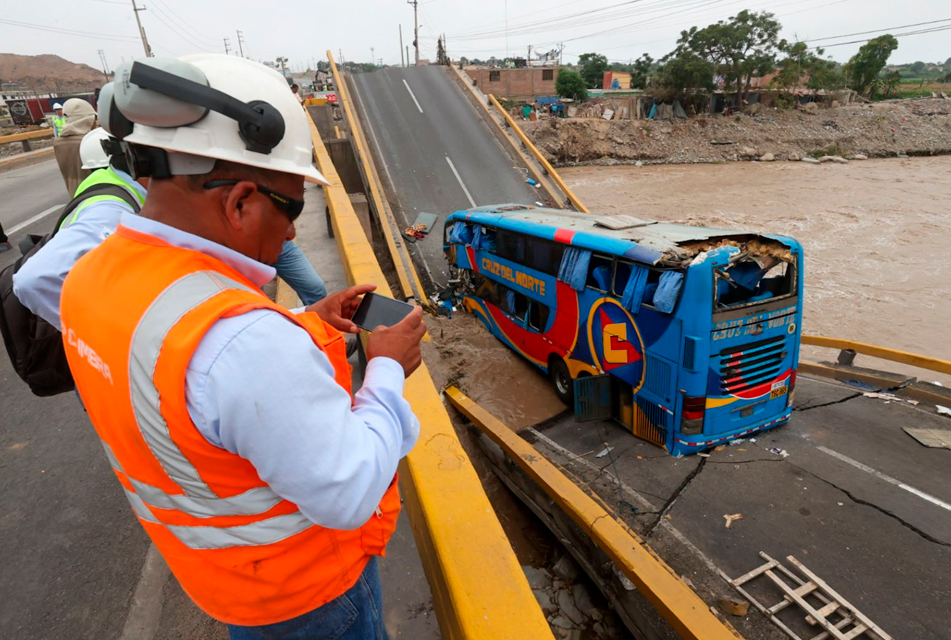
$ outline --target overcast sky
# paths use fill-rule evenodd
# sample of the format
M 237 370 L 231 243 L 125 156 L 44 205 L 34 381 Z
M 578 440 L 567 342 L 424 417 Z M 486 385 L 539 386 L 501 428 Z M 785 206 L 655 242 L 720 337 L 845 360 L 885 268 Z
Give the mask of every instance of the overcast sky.
M 574 62 L 581 53 L 594 51 L 623 62 L 647 52 L 657 59 L 672 49 L 681 29 L 709 24 L 744 9 L 773 11 L 783 25 L 783 37 L 809 40 L 889 28 L 894 34 L 951 25 L 951 2 L 942 0 L 653 0 L 422 0 L 419 5 L 421 56 L 434 58 L 437 34 L 445 33 L 452 58 L 524 55 L 529 45 L 545 51 L 563 42 L 566 62 Z M 399 28 L 402 24 L 404 45 L 412 45 L 413 9 L 405 0 L 274 0 L 267 3 L 217 0 L 143 0 L 147 10 L 139 13 L 156 55 L 176 55 L 204 51 L 224 52 L 224 37 L 234 53 L 238 48 L 236 30 L 243 31 L 244 55 L 259 60 L 288 56 L 294 69 L 324 57 L 325 50 L 341 51 L 347 60 L 370 61 L 371 53 L 385 64 L 400 64 Z M 45 0 L 41 3 L 4 1 L 0 22 L 0 51 L 23 54 L 51 53 L 101 69 L 98 50 L 103 49 L 110 69 L 129 57 L 143 56 L 130 0 Z M 890 62 L 943 61 L 951 57 L 951 30 L 899 38 L 900 45 Z M 845 62 L 861 44 L 829 47 L 826 54 Z M 823 40 L 816 45 L 874 37 L 877 33 Z M 948 19 L 942 24 L 895 29 L 902 26 Z

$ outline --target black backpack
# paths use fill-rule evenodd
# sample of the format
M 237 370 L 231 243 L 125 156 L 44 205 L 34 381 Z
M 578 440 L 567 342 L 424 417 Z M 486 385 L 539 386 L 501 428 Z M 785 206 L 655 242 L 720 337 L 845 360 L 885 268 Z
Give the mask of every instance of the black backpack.
M 136 214 L 140 209 L 139 201 L 124 188 L 109 183 L 100 183 L 90 187 L 67 204 L 59 218 L 52 232 L 44 236 L 29 235 L 18 244 L 23 256 L 0 272 L 0 332 L 10 360 L 16 372 L 30 387 L 36 396 L 50 396 L 74 390 L 75 386 L 68 364 L 61 332 L 21 304 L 13 292 L 13 275 L 57 233 L 62 223 L 81 204 L 93 196 L 108 195 L 118 197 L 131 206 Z

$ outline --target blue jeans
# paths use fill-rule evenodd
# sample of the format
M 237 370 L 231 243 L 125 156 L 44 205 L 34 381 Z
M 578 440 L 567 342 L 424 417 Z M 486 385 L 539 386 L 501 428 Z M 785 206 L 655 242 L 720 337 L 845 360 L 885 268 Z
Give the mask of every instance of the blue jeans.
M 326 297 L 328 293 L 324 282 L 304 254 L 298 245 L 292 241 L 286 241 L 276 263 L 274 265 L 278 275 L 296 292 L 305 306 L 312 304 Z
M 382 601 L 381 586 L 376 558 L 371 558 L 364 571 L 354 586 L 344 594 L 311 612 L 290 620 L 270 625 L 251 627 L 227 625 L 231 640 L 389 640 L 382 619 Z

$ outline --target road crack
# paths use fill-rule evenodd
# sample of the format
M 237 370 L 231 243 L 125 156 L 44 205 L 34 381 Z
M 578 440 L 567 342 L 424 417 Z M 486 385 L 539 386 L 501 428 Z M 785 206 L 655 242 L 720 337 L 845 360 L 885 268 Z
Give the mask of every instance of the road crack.
M 906 528 L 912 531 L 924 539 L 935 544 L 946 547 L 951 547 L 951 543 L 938 539 L 905 520 L 896 514 L 876 504 L 858 497 L 849 491 L 807 469 L 797 465 L 789 463 L 795 468 L 830 486 L 846 495 L 852 502 L 872 508 L 893 519 Z
M 700 473 L 707 463 L 707 458 L 701 458 L 699 463 L 695 469 L 684 479 L 660 510 L 657 518 L 646 531 L 644 534 L 645 539 L 649 537 L 657 526 L 662 522 L 664 518 L 672 508 L 677 500 Z

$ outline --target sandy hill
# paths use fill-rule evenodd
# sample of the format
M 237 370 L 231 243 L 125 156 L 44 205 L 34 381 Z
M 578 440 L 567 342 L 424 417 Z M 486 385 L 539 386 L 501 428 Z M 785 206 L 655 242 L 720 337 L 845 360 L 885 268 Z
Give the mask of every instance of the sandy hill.
M 43 55 L 33 56 L 4 53 L 0 53 L 0 79 L 4 83 L 15 82 L 39 92 L 61 92 L 93 89 L 102 86 L 105 81 L 102 72 L 84 64 L 76 64 L 55 55 Z

